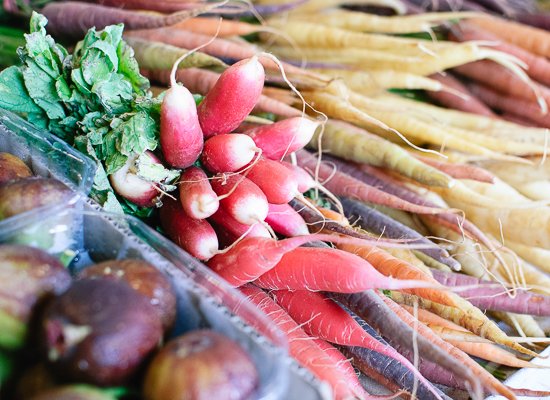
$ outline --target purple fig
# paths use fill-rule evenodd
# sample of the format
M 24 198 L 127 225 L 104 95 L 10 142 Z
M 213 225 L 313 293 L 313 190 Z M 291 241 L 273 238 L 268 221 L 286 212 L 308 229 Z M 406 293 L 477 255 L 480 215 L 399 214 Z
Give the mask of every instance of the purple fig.
M 10 181 L 31 177 L 33 175 L 32 172 L 26 164 L 22 160 L 15 156 L 9 153 L 4 153 L 0 152 L 0 185 Z

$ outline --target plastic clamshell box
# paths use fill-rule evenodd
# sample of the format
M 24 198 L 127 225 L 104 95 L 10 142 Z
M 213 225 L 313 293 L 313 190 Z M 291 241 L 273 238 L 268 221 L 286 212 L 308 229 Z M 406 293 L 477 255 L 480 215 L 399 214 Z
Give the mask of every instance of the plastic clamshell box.
M 288 365 L 287 344 L 285 337 L 263 314 L 242 295 L 202 264 L 143 223 L 132 217 L 98 212 L 89 205 L 82 203 L 82 207 L 69 208 L 62 211 L 54 207 L 43 210 L 35 210 L 12 217 L 9 225 L 0 227 L 0 244 L 13 243 L 31 243 L 66 261 L 73 259 L 68 268 L 74 273 L 96 262 L 112 259 L 137 258 L 148 261 L 168 277 L 176 290 L 178 299 L 177 320 L 171 336 L 195 329 L 210 328 L 236 340 L 252 357 L 260 376 L 260 384 L 254 399 L 271 400 L 288 398 L 290 369 Z M 251 326 L 257 327 L 260 333 Z
M 67 200 L 69 204 L 76 203 L 80 196 L 87 196 L 90 192 L 97 166 L 95 162 L 63 141 L 47 131 L 36 127 L 12 112 L 0 108 L 0 152 L 11 153 L 24 161 L 36 176 L 58 179 L 74 191 L 74 196 Z M 65 207 L 60 203 L 59 208 Z

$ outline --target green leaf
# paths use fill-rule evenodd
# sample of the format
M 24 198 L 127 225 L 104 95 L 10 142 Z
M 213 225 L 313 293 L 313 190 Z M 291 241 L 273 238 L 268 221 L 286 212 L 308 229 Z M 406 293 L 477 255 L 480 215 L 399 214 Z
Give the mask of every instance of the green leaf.
M 128 159 L 128 157 L 118 152 L 111 152 L 107 157 L 105 161 L 106 168 L 106 172 L 109 176 L 110 175 L 114 173 L 124 166 Z
M 124 113 L 130 111 L 133 98 L 132 88 L 129 82 L 121 78 L 120 74 L 112 73 L 108 79 L 95 82 L 91 90 L 94 93 L 98 96 L 100 102 L 105 109 L 105 111 L 112 114 L 119 113 Z
M 38 106 L 42 108 L 50 119 L 60 119 L 65 117 L 64 109 L 56 90 L 56 80 L 43 71 L 33 60 L 30 59 L 26 61 L 27 65 L 23 67 L 23 77 L 26 89 L 31 97 Z
M 136 161 L 136 174 L 141 178 L 147 181 L 156 183 L 169 184 L 177 180 L 180 175 L 180 171 L 167 169 L 161 164 L 153 160 L 147 153 L 143 153 Z
M 119 44 L 117 50 L 119 61 L 119 73 L 123 74 L 131 84 L 134 91 L 139 94 L 143 94 L 151 87 L 148 79 L 141 75 L 139 71 L 139 66 L 134 56 L 134 51 L 123 39 Z
M 0 107 L 16 112 L 20 113 L 42 115 L 43 113 L 42 109 L 36 105 L 30 96 L 24 84 L 23 74 L 19 68 L 15 66 L 12 66 L 0 72 Z

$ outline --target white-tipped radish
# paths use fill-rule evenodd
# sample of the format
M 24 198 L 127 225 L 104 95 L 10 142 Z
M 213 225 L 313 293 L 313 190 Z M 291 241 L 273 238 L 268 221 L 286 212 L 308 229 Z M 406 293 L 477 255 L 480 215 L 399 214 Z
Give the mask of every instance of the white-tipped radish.
M 281 164 L 290 170 L 293 174 L 298 183 L 298 189 L 301 194 L 309 190 L 318 186 L 320 186 L 311 175 L 304 169 L 298 166 L 285 161 L 281 161 Z
M 217 236 L 214 230 L 207 220 L 203 219 L 195 219 L 190 217 L 186 214 L 178 201 L 167 198 L 160 210 L 160 215 L 161 225 L 170 239 L 193 256 L 201 260 L 207 260 L 214 256 L 218 251 L 219 245 Z
M 224 208 L 227 213 L 240 223 L 247 225 L 251 225 L 255 223 L 264 221 L 268 213 L 268 202 L 266 197 L 262 190 L 248 178 L 238 174 L 228 176 L 224 176 L 211 180 L 213 190 L 222 198 L 220 201 L 220 207 Z
M 201 127 L 205 137 L 231 132 L 239 126 L 256 105 L 261 95 L 264 83 L 265 75 L 264 69 L 257 56 L 242 60 L 234 64 L 221 74 L 216 83 L 202 101 L 198 108 L 198 115 Z
M 295 117 L 279 121 L 272 124 L 256 127 L 246 131 L 245 134 L 250 136 L 258 147 L 262 149 L 262 153 L 264 157 L 274 160 L 280 160 L 286 155 L 301 149 L 308 144 L 320 123 L 311 119 L 302 117 Z
M 236 133 L 230 134 L 222 134 L 211 137 L 205 141 L 204 148 L 201 157 L 201 161 L 205 168 L 214 173 L 229 172 L 235 172 L 242 168 L 252 161 L 256 153 L 259 149 L 251 138 L 247 135 Z
M 263 224 L 257 223 L 252 226 L 243 224 L 237 221 L 222 208 L 219 208 L 209 219 L 214 227 L 223 230 L 223 235 L 226 237 L 229 244 L 246 234 L 246 237 L 261 237 L 270 238 L 271 236 L 269 232 Z
M 309 234 L 309 230 L 307 225 L 303 218 L 290 205 L 285 203 L 286 204 L 269 204 L 269 212 L 265 222 L 267 222 L 276 233 L 289 237 Z
M 298 189 L 298 183 L 291 171 L 278 161 L 266 159 L 259 159 L 247 172 L 247 177 L 259 187 L 264 193 L 269 203 L 276 204 L 282 204 L 287 203 L 295 197 L 301 195 Z
M 141 178 L 134 173 L 136 167 L 135 163 L 138 158 L 138 154 L 129 158 L 121 168 L 109 176 L 110 183 L 116 193 L 135 204 L 142 207 L 151 207 L 155 205 L 159 192 L 153 183 L 147 181 Z M 159 159 L 152 153 L 148 151 L 146 153 L 155 163 L 161 163 Z
M 183 172 L 180 178 L 179 186 L 180 202 L 187 215 L 196 219 L 202 219 L 207 218 L 214 214 L 219 208 L 219 201 L 217 195 L 213 190 L 206 174 L 203 170 L 197 167 L 190 167 Z

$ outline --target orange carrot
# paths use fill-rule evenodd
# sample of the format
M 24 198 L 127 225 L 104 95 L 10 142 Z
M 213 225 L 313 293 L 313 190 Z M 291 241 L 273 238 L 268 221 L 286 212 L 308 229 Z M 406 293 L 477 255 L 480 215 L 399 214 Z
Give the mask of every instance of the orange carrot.
M 545 57 L 550 57 L 550 34 L 546 31 L 541 29 L 535 28 L 519 23 L 495 17 L 491 18 L 485 17 L 483 18 L 477 18 L 469 20 L 473 24 L 495 34 L 506 41 L 516 45 L 535 54 Z
M 199 17 L 195 17 L 179 22 L 172 27 L 205 35 L 214 36 L 217 32 L 218 37 L 239 36 L 247 35 L 258 31 L 262 30 L 262 25 L 252 24 L 235 20 L 225 20 L 221 21 L 221 25 L 217 18 Z M 218 24 L 220 28 L 218 33 Z
M 536 55 L 517 46 L 501 40 L 498 36 L 486 30 L 466 22 L 462 22 L 458 25 L 458 29 L 452 30 L 450 36 L 451 39 L 460 41 L 479 40 L 490 41 L 497 44 L 492 47 L 496 50 L 503 51 L 516 57 L 525 63 L 528 67 L 527 74 L 533 79 L 546 85 L 550 85 L 550 63 L 546 58 Z
M 480 84 L 470 84 L 470 89 L 474 94 L 494 109 L 506 112 L 515 115 L 533 122 L 540 127 L 550 128 L 550 113 L 543 114 L 537 104 L 529 100 L 515 99 L 486 87 Z
M 455 94 L 448 91 L 428 91 L 426 92 L 429 97 L 445 107 L 491 117 L 496 115 L 483 103 L 477 99 L 469 91 L 460 81 L 450 74 L 440 75 L 442 74 L 434 74 L 429 77 L 441 83 L 447 87 L 449 87 L 462 94 L 465 97 L 460 97 Z

